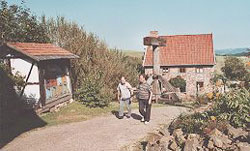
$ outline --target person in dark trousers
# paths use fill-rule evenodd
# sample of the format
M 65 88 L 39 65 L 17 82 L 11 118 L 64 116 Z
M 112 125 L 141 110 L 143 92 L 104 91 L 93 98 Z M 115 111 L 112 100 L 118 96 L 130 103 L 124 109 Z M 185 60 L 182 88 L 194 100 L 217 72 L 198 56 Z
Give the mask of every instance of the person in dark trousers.
M 151 110 L 151 103 L 152 93 L 150 84 L 147 82 L 147 78 L 145 74 L 141 74 L 139 77 L 139 81 L 140 83 L 137 89 L 137 98 L 139 102 L 139 111 L 142 116 L 142 117 L 141 121 L 145 123 L 146 124 L 148 124 L 150 120 Z

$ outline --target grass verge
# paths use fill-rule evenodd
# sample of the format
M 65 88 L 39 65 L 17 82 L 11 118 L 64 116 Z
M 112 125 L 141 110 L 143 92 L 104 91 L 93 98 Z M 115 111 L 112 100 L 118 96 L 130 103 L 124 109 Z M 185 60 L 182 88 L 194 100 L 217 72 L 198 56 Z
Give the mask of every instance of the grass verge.
M 108 107 L 100 108 L 90 108 L 86 106 L 79 102 L 76 101 L 72 103 L 67 105 L 68 106 L 63 107 L 57 112 L 53 112 L 47 113 L 40 115 L 40 117 L 43 121 L 47 123 L 47 126 L 69 123 L 83 121 L 99 116 L 109 115 L 112 111 L 118 111 L 119 109 L 119 103 L 117 102 L 112 102 Z M 136 102 L 132 102 L 132 109 L 138 109 L 138 103 Z M 166 105 L 158 104 L 153 104 L 153 107 L 161 107 Z

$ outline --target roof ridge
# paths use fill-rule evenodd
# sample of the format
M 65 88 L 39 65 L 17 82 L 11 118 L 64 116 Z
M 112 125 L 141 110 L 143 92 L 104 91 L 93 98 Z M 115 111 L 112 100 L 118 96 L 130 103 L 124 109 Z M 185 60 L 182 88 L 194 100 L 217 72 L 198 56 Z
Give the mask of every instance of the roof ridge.
M 208 35 L 214 35 L 211 33 L 207 33 L 209 34 L 188 34 L 174 35 L 168 35 L 158 36 L 161 37 L 168 37 L 181 36 L 195 36 Z

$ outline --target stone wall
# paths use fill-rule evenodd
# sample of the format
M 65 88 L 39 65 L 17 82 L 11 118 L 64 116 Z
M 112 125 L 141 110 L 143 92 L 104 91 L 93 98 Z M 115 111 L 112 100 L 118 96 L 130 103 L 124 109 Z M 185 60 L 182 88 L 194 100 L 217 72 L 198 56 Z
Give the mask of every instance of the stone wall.
M 164 67 L 161 67 L 162 70 L 161 71 L 162 76 L 163 76 L 169 80 L 177 76 L 181 76 L 182 78 L 186 80 L 186 94 L 187 94 L 191 96 L 196 96 L 198 92 L 198 94 L 203 94 L 207 92 L 211 92 L 212 90 L 212 84 L 210 83 L 210 79 L 211 79 L 214 72 L 214 67 L 212 66 L 203 66 L 202 68 L 202 72 L 198 73 L 196 71 L 196 67 L 192 67 L 185 67 L 186 71 L 185 73 L 180 73 L 180 68 L 183 68 L 181 67 L 168 67 L 168 69 L 169 69 L 167 73 L 163 73 L 163 71 Z M 145 67 L 145 73 L 148 74 L 152 74 L 153 72 L 152 68 Z M 204 84 L 203 88 L 200 88 L 197 93 L 197 82 L 203 82 Z

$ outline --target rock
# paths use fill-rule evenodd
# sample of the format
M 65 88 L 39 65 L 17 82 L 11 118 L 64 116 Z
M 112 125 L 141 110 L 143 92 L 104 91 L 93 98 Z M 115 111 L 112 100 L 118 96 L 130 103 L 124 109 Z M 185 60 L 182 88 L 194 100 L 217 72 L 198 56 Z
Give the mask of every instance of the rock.
M 171 137 L 167 136 L 163 136 L 160 140 L 160 147 L 162 150 L 163 151 L 168 150 L 168 146 L 171 139 Z
M 184 134 L 183 136 L 183 131 L 180 129 L 176 129 L 173 133 L 174 139 L 175 137 L 176 142 L 179 146 L 185 143 L 186 140 Z
M 174 129 L 173 136 L 175 137 L 179 137 L 183 135 L 183 131 L 180 129 L 176 129 L 175 131 Z
M 172 151 L 176 151 L 178 147 L 177 143 L 174 141 L 172 141 L 169 147 L 169 149 L 174 150 Z
M 185 143 L 184 150 L 185 151 L 198 151 L 197 147 L 200 148 L 198 147 L 202 148 L 201 147 L 199 144 L 199 139 L 198 141 L 199 137 L 199 136 L 195 134 L 189 134 L 187 139 Z
M 209 135 L 214 136 L 222 136 L 224 134 L 222 132 L 215 128 L 215 129 L 210 132 Z
M 235 139 L 236 138 L 237 138 L 244 135 L 245 136 L 246 136 L 249 134 L 241 128 L 237 128 L 237 129 L 233 127 L 229 124 L 227 126 L 227 131 L 228 135 Z
M 156 144 L 156 145 L 151 146 L 147 147 L 147 151 L 161 151 L 161 150 L 160 146 Z
M 214 146 L 221 148 L 223 147 L 223 143 L 221 139 L 218 137 L 213 137 L 213 140 Z
M 214 144 L 212 140 L 210 138 L 207 145 L 208 150 L 209 149 L 213 149 L 214 148 Z
M 185 145 L 183 151 L 197 151 L 195 145 L 194 144 L 194 140 L 187 140 L 185 143 Z
M 250 145 L 247 143 L 240 142 L 240 143 L 237 144 L 237 145 L 239 149 L 239 151 L 250 151 Z
M 151 133 L 148 138 L 147 140 L 149 145 L 158 144 L 160 143 L 161 136 L 157 134 L 153 133 Z

